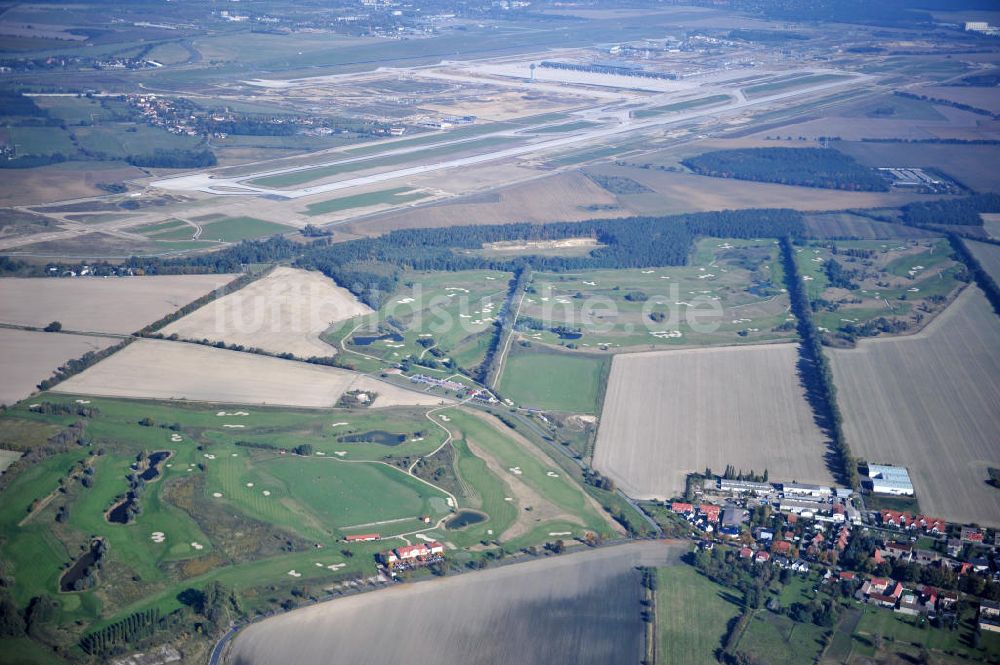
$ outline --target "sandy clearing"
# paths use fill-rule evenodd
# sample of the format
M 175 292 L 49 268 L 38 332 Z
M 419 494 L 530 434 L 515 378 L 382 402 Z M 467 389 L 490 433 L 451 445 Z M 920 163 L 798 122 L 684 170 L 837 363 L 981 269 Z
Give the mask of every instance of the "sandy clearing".
M 480 572 L 403 585 L 331 601 L 277 616 L 246 628 L 238 634 L 224 660 L 228 665 L 316 665 L 330 663 L 372 665 L 396 662 L 432 662 L 438 665 L 552 665 L 567 664 L 581 665 L 638 662 L 642 656 L 642 623 L 640 618 L 638 565 L 666 565 L 675 562 L 679 549 L 659 542 L 644 542 L 541 559 Z M 414 607 L 434 608 L 414 613 Z M 387 640 L 386 626 L 392 627 Z
M 36 390 L 37 383 L 51 376 L 55 369 L 70 359 L 77 358 L 88 352 L 102 349 L 117 343 L 118 339 L 88 336 L 37 332 L 0 328 L 0 404 L 12 404 L 27 397 Z
M 128 334 L 136 331 L 234 279 L 235 275 L 227 274 L 102 278 L 20 278 L 0 279 L 0 322 L 17 325 L 43 327 L 54 320 L 60 321 L 66 330 Z
M 303 363 L 185 343 L 143 339 L 132 344 L 120 352 L 62 383 L 55 389 L 60 392 L 106 396 L 157 399 L 183 399 L 218 403 L 263 404 L 320 408 L 333 406 L 346 390 L 364 390 L 379 394 L 372 407 L 403 405 L 435 405 L 445 401 L 434 396 L 407 390 L 352 371 Z
M 1000 466 L 1000 321 L 980 290 L 971 286 L 924 330 L 912 336 L 861 341 L 855 350 L 829 350 L 847 439 L 855 455 L 873 462 L 886 462 L 908 467 L 922 512 L 953 521 L 1000 526 L 1000 492 L 986 484 L 988 466 Z
M 594 467 L 611 477 L 633 498 L 664 498 L 684 491 L 686 473 L 710 467 L 721 471 L 728 463 L 745 470 L 768 471 L 772 480 L 829 483 L 833 481 L 824 459 L 827 452 L 826 439 L 815 423 L 796 373 L 797 347 L 793 344 L 660 351 L 618 355 L 613 360 L 594 456 Z
M 319 335 L 334 323 L 373 312 L 370 308 L 360 302 L 349 292 L 318 272 L 279 266 L 268 275 L 235 292 L 214 301 L 164 328 L 162 332 L 166 335 L 176 334 L 182 338 L 199 340 L 204 339 L 260 348 L 273 353 L 288 352 L 303 358 L 335 355 L 336 349 L 321 340 Z

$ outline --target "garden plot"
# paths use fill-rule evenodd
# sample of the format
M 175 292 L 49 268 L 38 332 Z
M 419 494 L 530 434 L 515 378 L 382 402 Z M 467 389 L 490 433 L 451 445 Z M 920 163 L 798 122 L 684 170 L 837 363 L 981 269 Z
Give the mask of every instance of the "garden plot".
M 375 396 L 372 407 L 432 404 L 443 402 L 440 398 L 408 390 L 350 371 L 191 344 L 140 339 L 120 352 L 62 383 L 55 389 L 59 392 L 117 397 L 186 400 L 223 403 L 262 404 L 316 408 L 331 407 L 348 391 L 358 391 Z
M 164 328 L 162 334 L 197 340 L 206 339 L 257 348 L 274 353 L 289 353 L 302 358 L 335 355 L 336 349 L 320 339 L 320 334 L 333 324 L 373 311 L 348 292 L 320 273 L 279 266 L 268 275 L 235 292 L 214 301 Z
M 57 319 L 67 330 L 130 334 L 231 281 L 235 275 L 202 275 L 151 276 L 110 278 L 83 277 L 79 278 L 13 278 L 0 280 L 0 322 L 17 325 L 42 327 Z
M 1000 492 L 987 484 L 989 466 L 1000 466 L 1000 340 L 1000 323 L 981 291 L 971 286 L 931 325 L 912 337 L 863 340 L 856 349 L 829 351 L 847 438 L 853 453 L 869 461 L 897 464 L 908 468 L 922 512 L 952 521 L 1000 527 Z
M 770 479 L 829 484 L 833 481 L 825 460 L 829 451 L 826 439 L 817 426 L 796 373 L 797 347 L 788 343 L 771 345 L 668 351 L 616 355 L 612 365 L 594 457 L 594 468 L 611 477 L 633 498 L 664 498 L 684 492 L 686 474 L 708 468 L 720 470 L 729 465 L 742 470 L 768 471 Z

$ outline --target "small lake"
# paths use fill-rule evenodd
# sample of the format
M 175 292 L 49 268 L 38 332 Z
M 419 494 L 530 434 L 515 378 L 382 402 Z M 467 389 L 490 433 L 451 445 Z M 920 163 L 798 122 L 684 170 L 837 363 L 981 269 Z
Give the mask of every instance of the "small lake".
M 393 433 L 385 431 L 378 430 L 369 432 L 340 436 L 337 440 L 344 443 L 372 443 L 389 446 L 396 446 L 401 444 L 406 441 L 406 435 Z
M 558 335 L 560 339 L 564 339 L 573 340 L 582 338 L 583 334 L 582 332 L 572 331 L 559 331 Z
M 458 511 L 454 516 L 446 521 L 444 525 L 446 529 L 455 530 L 461 529 L 471 525 L 480 523 L 486 520 L 489 516 L 484 513 L 478 511 L 462 509 Z
M 160 475 L 160 464 L 171 456 L 171 451 L 158 451 L 149 455 L 148 462 L 148 467 L 140 476 L 141 480 L 148 482 L 153 480 Z
M 367 346 L 381 340 L 390 340 L 394 342 L 400 342 L 404 341 L 404 337 L 396 333 L 386 333 L 379 335 L 357 336 L 351 337 L 351 344 L 358 346 Z
M 129 508 L 135 499 L 135 495 L 130 491 L 127 498 L 114 506 L 106 513 L 106 518 L 109 522 L 117 524 L 127 524 L 129 521 Z
M 101 559 L 103 552 L 102 540 L 98 538 L 92 541 L 90 549 L 78 558 L 72 567 L 64 573 L 60 580 L 60 590 L 63 592 L 69 592 L 76 591 L 76 583 L 87 576 L 89 569 L 95 565 Z

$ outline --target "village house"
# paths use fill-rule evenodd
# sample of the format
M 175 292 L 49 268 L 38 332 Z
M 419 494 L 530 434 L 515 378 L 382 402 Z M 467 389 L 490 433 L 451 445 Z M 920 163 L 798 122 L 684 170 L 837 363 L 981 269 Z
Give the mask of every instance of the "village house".
M 960 538 L 962 542 L 977 543 L 984 543 L 984 534 L 982 530 L 974 527 L 962 527 L 961 529 Z
M 1000 632 L 1000 602 L 994 601 L 983 600 L 980 605 L 978 623 L 979 629 L 992 632 Z
M 903 592 L 903 588 L 902 584 L 889 578 L 883 578 L 873 577 L 872 579 L 865 582 L 859 592 L 861 598 L 868 602 L 874 602 L 884 607 L 895 608 Z
M 390 569 L 399 564 L 407 564 L 414 565 L 432 562 L 444 554 L 444 547 L 440 542 L 433 541 L 414 545 L 405 545 L 392 550 L 380 553 L 377 558 L 382 563 Z
M 379 534 L 371 533 L 373 534 L 368 534 L 350 535 L 346 536 L 344 540 L 348 543 L 361 542 L 366 542 L 377 541 L 381 539 Z

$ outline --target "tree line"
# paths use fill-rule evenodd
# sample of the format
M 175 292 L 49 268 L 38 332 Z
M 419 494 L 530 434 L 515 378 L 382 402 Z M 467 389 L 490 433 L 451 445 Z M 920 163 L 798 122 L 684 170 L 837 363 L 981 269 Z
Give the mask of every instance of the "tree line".
M 902 220 L 904 224 L 920 227 L 940 225 L 949 226 L 983 226 L 983 221 L 980 214 L 1000 212 L 1000 194 L 992 193 L 982 193 L 959 199 L 924 201 L 918 201 L 907 204 L 902 209 Z
M 822 349 L 822 336 L 812 318 L 812 309 L 804 283 L 795 260 L 795 251 L 790 236 L 780 240 L 781 254 L 790 301 L 791 309 L 797 320 L 797 328 L 801 341 L 799 347 L 800 353 L 799 370 L 807 391 L 807 396 L 814 409 L 824 420 L 839 464 L 842 478 L 849 486 L 858 489 L 860 485 L 856 461 L 851 453 L 842 428 L 843 418 L 836 400 L 836 388 L 829 362 Z
M 857 191 L 889 191 L 889 182 L 875 170 L 860 164 L 850 156 L 833 149 L 811 148 L 750 148 L 713 151 L 685 159 L 680 163 L 699 175 L 821 188 Z

